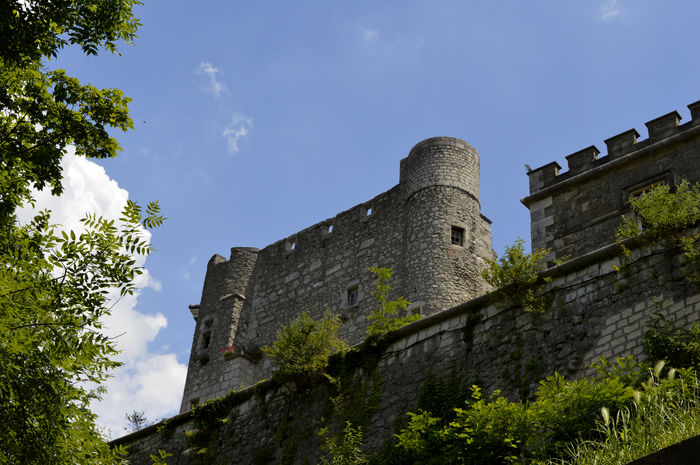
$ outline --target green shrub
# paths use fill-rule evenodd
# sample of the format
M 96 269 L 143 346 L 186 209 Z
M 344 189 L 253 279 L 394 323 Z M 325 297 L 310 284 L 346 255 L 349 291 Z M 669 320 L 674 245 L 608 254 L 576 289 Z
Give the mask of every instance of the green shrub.
M 530 254 L 525 251 L 523 239 L 518 238 L 512 246 L 506 248 L 504 255 L 498 261 L 486 259 L 487 267 L 480 275 L 492 286 L 500 290 L 500 294 L 512 305 L 521 306 L 525 311 L 540 313 L 546 311 L 546 301 L 540 295 L 543 286 L 538 286 L 539 277 L 538 273 L 544 268 L 542 261 L 550 250 L 537 250 Z
M 671 323 L 667 321 L 663 315 L 657 313 L 650 318 L 646 325 L 646 329 L 643 339 L 643 347 L 649 361 L 665 360 L 671 366 L 675 368 L 689 368 L 700 369 L 700 326 L 696 323 L 689 327 L 674 329 Z
M 495 391 L 488 399 L 483 399 L 480 389 L 473 385 L 472 402 L 466 409 L 455 409 L 457 416 L 449 425 L 446 431 L 456 442 L 459 456 L 461 463 L 487 465 L 498 465 L 518 462 L 525 452 L 524 448 L 532 434 L 530 413 L 525 404 L 518 402 L 511 402 L 501 396 L 499 391 Z
M 661 183 L 629 201 L 633 214 L 624 216 L 616 234 L 618 242 L 645 234 L 639 239 L 644 243 L 654 243 L 670 238 L 676 239 L 681 246 L 685 255 L 691 259 L 698 259 L 700 251 L 694 243 L 700 238 L 697 234 L 681 232 L 700 220 L 700 184 L 691 184 L 684 180 L 677 186 L 676 192 L 671 192 L 670 186 Z M 624 253 L 629 256 L 630 250 L 623 246 Z
M 556 373 L 541 382 L 536 394 L 536 401 L 531 407 L 535 424 L 539 434 L 533 437 L 532 446 L 536 456 L 540 458 L 563 457 L 572 442 L 594 439 L 601 437 L 596 425 L 600 419 L 601 408 L 605 407 L 614 414 L 630 406 L 635 392 L 616 377 L 603 378 L 598 380 L 586 379 L 570 381 Z
M 341 323 L 338 315 L 327 313 L 319 321 L 315 320 L 306 312 L 302 312 L 295 320 L 278 332 L 276 341 L 270 346 L 262 349 L 265 354 L 271 357 L 276 367 L 276 375 L 286 376 L 291 375 L 320 374 L 326 366 L 330 355 L 345 348 L 346 344 L 337 334 Z
M 424 411 L 409 414 L 409 424 L 396 435 L 398 447 L 404 455 L 406 464 L 440 465 L 445 464 L 471 464 L 498 465 L 518 462 L 525 453 L 524 447 L 532 433 L 530 426 L 529 413 L 525 404 L 518 402 L 510 402 L 495 391 L 490 397 L 483 399 L 479 386 L 472 386 L 472 396 L 464 408 L 455 408 L 455 418 L 443 427 L 442 420 Z
M 392 289 L 388 283 L 393 271 L 389 268 L 372 267 L 369 271 L 375 275 L 377 280 L 376 285 L 376 289 L 371 294 L 375 299 L 379 305 L 377 309 L 371 312 L 367 317 L 370 322 L 367 332 L 369 336 L 381 335 L 396 330 L 421 318 L 421 314 L 399 316 L 400 312 L 407 313 L 407 308 L 409 304 L 403 297 L 390 301 L 387 300 L 389 292 Z
M 322 465 L 364 465 L 369 462 L 362 450 L 363 434 L 360 428 L 355 428 L 348 420 L 340 438 L 331 436 L 326 428 L 321 429 L 319 435 L 325 439 L 322 448 L 327 456 L 321 458 L 319 463 Z
M 612 415 L 608 410 L 601 411 L 601 419 L 598 429 L 601 435 L 601 441 L 583 441 L 570 445 L 568 463 L 579 465 L 624 465 L 664 448 L 700 434 L 700 386 L 693 370 L 669 370 L 665 378 L 659 377 L 664 364 L 657 364 L 647 382 L 643 383 L 640 390 L 635 392 L 633 405 Z

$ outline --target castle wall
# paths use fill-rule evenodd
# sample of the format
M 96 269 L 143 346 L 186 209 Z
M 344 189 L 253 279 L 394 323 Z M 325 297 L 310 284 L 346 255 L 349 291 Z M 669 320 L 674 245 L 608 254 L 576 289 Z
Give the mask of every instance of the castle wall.
M 633 129 L 606 140 L 608 156 L 598 157 L 599 151 L 593 146 L 567 156 L 568 172 L 560 172 L 559 163 L 553 162 L 529 172 L 530 195 L 521 201 L 530 209 L 532 249 L 551 249 L 550 258 L 576 257 L 615 241 L 615 233 L 623 214 L 629 213 L 628 198 L 661 181 L 675 187 L 683 178 L 692 182 L 700 182 L 700 100 L 688 106 L 691 111 L 691 121 L 679 126 L 680 115 L 675 111 L 646 123 L 649 139 L 638 141 L 639 134 Z
M 497 388 L 513 399 L 531 395 L 539 380 L 556 371 L 570 378 L 591 374 L 590 364 L 602 356 L 609 359 L 631 355 L 643 360 L 642 339 L 645 323 L 652 313 L 660 312 L 679 328 L 698 322 L 700 315 L 700 294 L 697 287 L 687 280 L 685 259 L 675 250 L 657 246 L 633 252 L 627 274 L 621 275 L 612 269 L 620 263 L 617 246 L 609 246 L 546 271 L 552 280 L 545 292 L 552 304 L 546 314 L 530 314 L 517 307 L 505 308 L 491 295 L 482 296 L 401 329 L 392 343 L 378 355 L 379 360 L 373 372 L 362 359 L 347 359 L 344 365 L 348 371 L 342 379 L 353 386 L 346 401 L 353 401 L 364 407 L 369 418 L 364 426 L 366 452 L 377 453 L 392 437 L 397 420 L 408 410 L 416 408 L 421 387 L 428 376 L 455 380 L 464 387 L 480 379 L 487 392 Z M 241 464 L 280 463 L 283 454 L 291 454 L 295 463 L 315 463 L 320 452 L 317 432 L 331 416 L 328 410 L 329 385 L 323 379 L 298 388 L 292 383 L 279 385 L 269 381 L 237 394 L 237 399 L 221 415 L 227 419 L 213 435 L 209 447 L 219 463 Z M 131 464 L 149 463 L 148 455 L 160 448 L 175 454 L 167 463 L 176 464 L 192 463 L 194 452 L 183 433 L 194 428 L 189 412 L 174 418 L 159 434 L 158 424 L 114 442 L 129 446 Z
M 231 390 L 247 386 L 271 375 L 272 367 L 268 358 L 259 359 L 249 356 L 226 358 L 219 350 L 230 343 L 250 351 L 269 345 L 275 340 L 277 332 L 304 311 L 318 319 L 327 311 L 341 315 L 340 336 L 353 345 L 365 338 L 368 313 L 376 307 L 373 296 L 375 277 L 367 270 L 374 266 L 393 268 L 390 299 L 402 296 L 412 303 L 410 311 L 430 315 L 483 293 L 487 287 L 480 274 L 485 258 L 492 258 L 490 221 L 482 215 L 479 202 L 479 154 L 470 144 L 455 138 L 437 137 L 418 143 L 401 163 L 400 184 L 370 200 L 261 249 L 234 248 L 229 261 L 217 255 L 210 261 L 201 300 L 181 411 L 189 409 L 193 404 L 220 396 Z M 462 232 L 461 244 L 452 244 L 453 227 Z M 201 341 L 206 331 L 211 331 L 211 341 L 205 348 Z M 349 303 L 349 294 L 356 290 L 356 301 Z

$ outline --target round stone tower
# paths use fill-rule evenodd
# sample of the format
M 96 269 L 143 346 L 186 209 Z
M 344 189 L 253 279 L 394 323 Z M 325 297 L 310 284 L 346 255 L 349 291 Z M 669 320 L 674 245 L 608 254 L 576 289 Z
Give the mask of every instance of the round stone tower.
M 422 309 L 420 313 L 431 314 L 468 300 L 483 293 L 487 286 L 480 275 L 486 257 L 492 258 L 490 221 L 481 214 L 479 198 L 479 155 L 474 147 L 462 140 L 449 137 L 436 137 L 419 142 L 401 162 L 400 178 L 404 199 L 404 212 L 403 283 L 407 299 Z

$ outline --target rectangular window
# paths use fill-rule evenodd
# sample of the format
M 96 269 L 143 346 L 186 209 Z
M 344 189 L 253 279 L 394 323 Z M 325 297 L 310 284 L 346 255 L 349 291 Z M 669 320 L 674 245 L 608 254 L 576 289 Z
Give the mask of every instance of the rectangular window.
M 349 307 L 353 307 L 357 305 L 358 299 L 358 286 L 353 286 L 347 290 L 347 306 Z
M 211 341 L 211 330 L 204 332 L 202 336 L 202 340 L 201 348 L 206 350 L 209 346 Z
M 464 244 L 464 229 L 459 227 L 453 226 L 452 225 L 451 232 L 451 243 L 454 245 L 463 246 Z
M 201 349 L 206 349 L 209 347 L 211 340 L 213 324 L 213 320 L 209 319 L 204 322 L 204 330 L 206 330 L 202 333 L 201 342 Z

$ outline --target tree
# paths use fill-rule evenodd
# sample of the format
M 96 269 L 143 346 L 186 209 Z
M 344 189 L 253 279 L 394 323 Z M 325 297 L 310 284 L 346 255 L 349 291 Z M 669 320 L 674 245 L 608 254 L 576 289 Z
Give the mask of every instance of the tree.
M 117 52 L 117 41 L 131 43 L 139 23 L 132 13 L 136 0 L 3 0 L 0 13 L 0 115 L 0 228 L 11 223 L 15 209 L 24 202 L 31 200 L 31 188 L 41 189 L 48 185 L 56 196 L 62 192 L 60 162 L 70 144 L 75 147 L 76 154 L 99 158 L 114 157 L 120 146 L 106 131 L 110 127 L 125 130 L 133 127 L 127 108 L 128 100 L 118 89 L 97 89 L 68 76 L 64 70 L 47 70 L 46 60 L 54 58 L 65 46 L 76 45 L 89 55 L 95 54 L 102 48 L 112 53 Z
M 101 394 L 100 385 L 110 369 L 120 365 L 112 359 L 117 352 L 112 341 L 102 331 L 102 320 L 110 311 L 109 293 L 132 294 L 134 277 L 141 273 L 133 256 L 150 254 L 150 246 L 144 238 L 144 228 L 156 227 L 163 221 L 157 203 L 149 203 L 144 214 L 136 203 L 128 202 L 118 222 L 89 215 L 83 219 L 84 233 L 60 231 L 51 221 L 48 211 L 40 213 L 27 226 L 16 223 L 15 209 L 32 201 L 32 189 L 50 188 L 55 196 L 62 192 L 60 161 L 71 144 L 78 155 L 98 158 L 113 157 L 121 147 L 108 133 L 109 127 L 124 130 L 133 127 L 127 107 L 129 100 L 117 89 L 97 89 L 68 76 L 64 70 L 48 70 L 47 60 L 55 58 L 63 47 L 78 46 L 89 56 L 103 49 L 115 54 L 118 42 L 132 42 L 139 24 L 132 11 L 138 0 L 1 0 L 0 15 L 0 237 L 0 464 L 69 463 L 115 463 L 120 451 L 111 451 L 101 436 L 88 403 Z
M 391 301 L 387 301 L 389 292 L 392 288 L 388 285 L 392 272 L 391 268 L 372 267 L 368 270 L 377 277 L 376 288 L 371 294 L 375 299 L 379 307 L 373 311 L 366 317 L 370 322 L 367 331 L 369 336 L 382 335 L 400 328 L 421 319 L 421 314 L 410 315 L 406 314 L 409 302 L 402 297 Z M 405 313 L 403 316 L 399 316 L 399 312 Z
M 73 232 L 58 231 L 51 223 L 48 212 L 43 212 L 26 226 L 11 225 L 0 238 L 0 412 L 5 423 L 0 430 L 0 463 L 108 463 L 113 457 L 95 426 L 95 416 L 89 409 L 89 403 L 100 396 L 100 383 L 106 379 L 107 371 L 121 365 L 113 359 L 117 352 L 112 340 L 103 333 L 102 320 L 110 311 L 109 293 L 116 291 L 122 296 L 134 292 L 134 277 L 142 272 L 135 264 L 134 255 L 147 255 L 151 249 L 144 235 L 144 227 L 156 227 L 162 222 L 157 203 L 148 204 L 145 218 L 136 203 L 128 202 L 118 225 L 113 221 L 89 215 L 82 221 L 86 231 L 78 235 Z
M 129 413 L 125 414 L 125 418 L 128 424 L 127 428 L 130 432 L 134 432 L 142 429 L 151 424 L 151 422 L 146 415 L 145 411 L 134 410 Z

